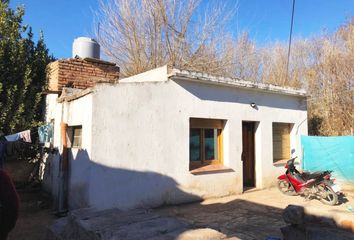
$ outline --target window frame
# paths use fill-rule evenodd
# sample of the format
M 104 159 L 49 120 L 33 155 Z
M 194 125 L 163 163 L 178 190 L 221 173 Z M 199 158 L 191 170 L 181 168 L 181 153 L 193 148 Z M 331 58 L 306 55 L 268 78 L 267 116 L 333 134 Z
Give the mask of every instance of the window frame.
M 72 132 L 71 135 L 71 148 L 81 148 L 82 146 L 82 125 L 78 125 L 74 126 L 70 126 Z M 75 130 L 79 130 L 79 129 L 81 130 L 80 135 L 76 136 L 75 135 Z M 79 144 L 75 144 L 75 139 L 79 139 L 78 138 L 80 139 Z
M 291 158 L 291 135 L 292 129 L 294 125 L 293 123 L 285 122 L 273 122 L 272 125 L 272 142 L 273 150 L 272 148 L 273 154 L 273 164 L 279 163 L 289 159 Z M 279 127 L 281 124 L 283 127 L 283 129 L 287 128 L 287 136 L 288 140 L 287 141 L 288 146 L 284 147 L 289 149 L 286 151 L 286 155 L 282 155 L 280 159 L 276 159 L 275 152 L 275 131 L 274 133 L 275 127 Z M 282 138 L 281 143 L 281 147 L 284 148 L 283 145 L 284 143 Z M 283 138 L 282 134 L 280 137 Z
M 191 161 L 191 151 L 189 154 L 189 162 L 190 170 L 210 165 L 216 165 L 223 164 L 223 129 L 225 124 L 224 120 L 214 119 L 192 118 L 190 118 L 190 122 L 189 131 L 191 134 L 191 129 L 200 129 L 200 147 L 199 152 L 200 160 L 196 161 Z M 217 152 L 217 159 L 206 160 L 205 157 L 205 129 L 217 129 L 217 148 L 216 152 Z M 191 145 L 190 139 L 190 135 L 189 133 L 189 151 L 190 151 L 190 143 Z

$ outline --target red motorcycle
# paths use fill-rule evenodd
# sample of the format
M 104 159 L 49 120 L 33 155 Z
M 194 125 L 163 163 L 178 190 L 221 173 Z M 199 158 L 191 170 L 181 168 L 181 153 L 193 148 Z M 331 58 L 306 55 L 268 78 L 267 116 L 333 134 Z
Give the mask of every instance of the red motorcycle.
M 286 173 L 278 177 L 278 187 L 281 192 L 287 195 L 299 195 L 303 196 L 308 200 L 314 197 L 318 199 L 323 203 L 329 205 L 333 205 L 337 204 L 338 200 L 338 196 L 340 193 L 340 189 L 338 185 L 334 184 L 334 179 L 331 179 L 331 171 L 316 172 L 312 173 L 306 172 L 300 173 L 296 168 L 294 164 L 296 157 L 287 161 L 285 167 L 286 169 Z

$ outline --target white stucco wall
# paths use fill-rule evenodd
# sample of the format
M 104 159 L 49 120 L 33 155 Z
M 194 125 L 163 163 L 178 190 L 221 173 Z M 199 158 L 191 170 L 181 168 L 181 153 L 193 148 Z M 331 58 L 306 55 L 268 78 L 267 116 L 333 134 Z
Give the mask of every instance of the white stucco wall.
M 193 82 L 169 80 L 165 82 L 143 82 L 121 83 L 115 86 L 103 85 L 99 86 L 93 95 L 92 134 L 92 149 L 91 160 L 95 163 L 90 171 L 89 196 L 89 204 L 98 208 L 107 208 L 112 207 L 129 208 L 143 206 L 156 206 L 163 203 L 177 203 L 195 199 L 222 196 L 235 193 L 241 193 L 243 188 L 241 155 L 242 149 L 242 121 L 257 121 L 256 142 L 256 186 L 260 188 L 268 187 L 274 183 L 277 176 L 284 172 L 283 166 L 277 167 L 273 165 L 272 132 L 272 122 L 285 122 L 294 124 L 292 140 L 292 147 L 299 153 L 299 138 L 301 134 L 307 135 L 307 114 L 303 98 L 220 86 Z M 194 175 L 189 172 L 189 121 L 191 117 L 202 118 L 223 119 L 227 120 L 224 132 L 224 162 L 233 172 L 198 175 Z M 255 102 L 258 106 L 258 110 L 250 107 L 249 102 Z
M 168 70 L 167 66 L 163 66 L 161 67 L 144 72 L 130 77 L 124 78 L 119 80 L 120 83 L 124 83 L 141 82 L 156 82 L 167 81 L 168 75 Z
M 59 188 L 58 182 L 59 178 L 59 168 L 60 154 L 47 154 L 44 158 L 45 165 L 43 179 L 43 183 L 44 189 L 51 193 L 54 198 L 54 202 L 58 198 Z M 53 146 L 57 147 L 60 146 L 60 142 L 57 141 L 60 140 L 60 122 L 62 111 L 61 105 L 57 103 L 58 94 L 48 94 L 46 97 L 46 111 L 45 118 L 46 122 L 54 121 L 54 133 Z
M 295 155 L 301 156 L 300 135 L 307 135 L 307 118 L 306 103 L 304 97 L 299 97 L 220 85 L 213 83 L 204 83 L 181 80 L 168 80 L 167 67 L 164 67 L 120 81 L 117 85 L 97 85 L 93 93 L 69 102 L 57 103 L 57 95 L 51 94 L 47 96 L 47 121 L 54 119 L 54 146 L 63 151 L 60 133 L 60 121 L 72 126 L 82 125 L 82 149 L 70 149 L 69 154 L 69 190 L 68 199 L 70 208 L 76 208 L 90 206 L 100 209 L 115 207 L 122 208 L 151 207 L 166 203 L 179 203 L 205 198 L 241 193 L 243 189 L 242 163 L 241 159 L 242 147 L 242 121 L 254 121 L 256 126 L 255 139 L 255 154 L 256 188 L 265 188 L 275 183 L 277 176 L 284 172 L 283 166 L 273 166 L 272 122 L 281 122 L 294 124 L 291 134 L 291 148 L 296 150 Z M 224 139 L 223 143 L 224 163 L 231 171 L 220 173 L 193 175 L 189 170 L 189 118 L 225 119 L 226 123 L 223 133 Z M 59 195 L 59 173 L 60 155 L 49 155 L 45 185 L 50 187 L 54 198 Z M 251 102 L 257 103 L 258 109 L 250 107 Z
M 58 97 L 57 94 L 49 94 L 47 97 L 47 109 L 46 120 L 47 122 L 54 121 L 54 141 L 53 145 L 55 149 L 58 149 L 58 153 L 54 154 L 49 154 L 46 159 L 46 164 L 43 182 L 46 189 L 50 191 L 54 198 L 55 202 L 58 201 L 58 197 L 61 192 L 60 188 L 61 180 L 63 177 L 60 170 L 60 165 L 62 148 L 61 127 L 61 122 L 67 123 L 68 127 L 82 125 L 82 144 L 81 148 L 70 148 L 68 152 L 69 159 L 68 184 L 68 202 L 70 208 L 75 208 L 87 206 L 89 175 L 88 176 L 90 165 L 91 165 L 90 158 L 92 138 L 92 95 L 87 95 L 74 101 L 58 103 L 57 101 Z M 67 136 L 68 141 L 72 136 Z
M 81 148 L 70 148 L 68 152 L 69 158 L 68 200 L 69 206 L 71 208 L 85 207 L 89 205 L 87 200 L 89 195 L 88 188 L 90 182 L 89 175 L 91 165 L 90 156 L 91 156 L 92 144 L 92 95 L 87 95 L 74 101 L 66 103 L 67 111 L 66 110 L 67 115 L 64 120 L 68 125 L 69 128 L 73 126 L 82 126 L 82 141 Z

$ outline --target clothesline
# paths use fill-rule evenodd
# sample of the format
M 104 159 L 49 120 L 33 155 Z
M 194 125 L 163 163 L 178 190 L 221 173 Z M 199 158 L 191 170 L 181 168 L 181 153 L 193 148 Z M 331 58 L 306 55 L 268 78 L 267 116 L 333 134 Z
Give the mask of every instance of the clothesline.
M 21 139 L 25 142 L 29 142 L 30 143 L 32 142 L 31 137 L 31 132 L 30 130 L 26 130 L 24 131 L 23 131 L 13 134 L 5 136 L 5 139 L 10 142 L 13 142 Z
M 52 142 L 51 141 L 51 140 L 53 136 L 53 126 L 52 122 L 47 124 L 36 127 L 33 127 L 30 129 L 25 130 L 20 132 L 4 136 L 3 137 L 7 140 L 5 141 L 11 142 L 16 141 L 22 139 L 24 143 L 25 142 L 30 143 L 32 142 L 31 136 L 33 136 L 38 133 L 38 138 L 40 143 Z M 34 131 L 32 130 L 37 130 L 38 131 Z
M 0 136 L 0 168 L 2 168 L 5 157 L 6 157 L 14 153 L 13 149 L 17 149 L 18 152 L 20 148 L 20 144 L 34 145 L 31 138 L 34 134 L 38 134 L 38 139 L 40 144 L 43 144 L 52 142 L 53 136 L 53 125 L 52 123 L 48 123 L 48 124 L 33 128 L 13 134 L 5 136 Z M 32 131 L 30 130 L 34 130 L 37 129 L 37 131 Z

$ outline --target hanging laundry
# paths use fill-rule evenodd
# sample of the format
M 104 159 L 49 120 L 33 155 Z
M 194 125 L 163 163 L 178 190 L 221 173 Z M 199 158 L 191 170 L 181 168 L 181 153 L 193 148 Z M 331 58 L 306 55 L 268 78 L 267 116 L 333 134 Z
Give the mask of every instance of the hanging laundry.
M 16 133 L 14 134 L 5 136 L 5 139 L 10 142 L 16 141 L 20 139 L 20 133 Z
M 24 142 L 28 142 L 31 143 L 31 132 L 30 130 L 26 130 L 24 131 L 23 131 L 19 133 L 20 137 Z
M 17 141 L 21 139 L 25 142 L 27 142 L 31 143 L 31 132 L 30 130 L 26 130 L 24 131 L 10 135 L 5 136 L 5 138 L 8 142 L 12 142 Z
M 50 123 L 49 124 L 38 127 L 39 142 L 42 143 L 44 143 L 51 142 L 53 137 L 53 125 L 54 124 Z

